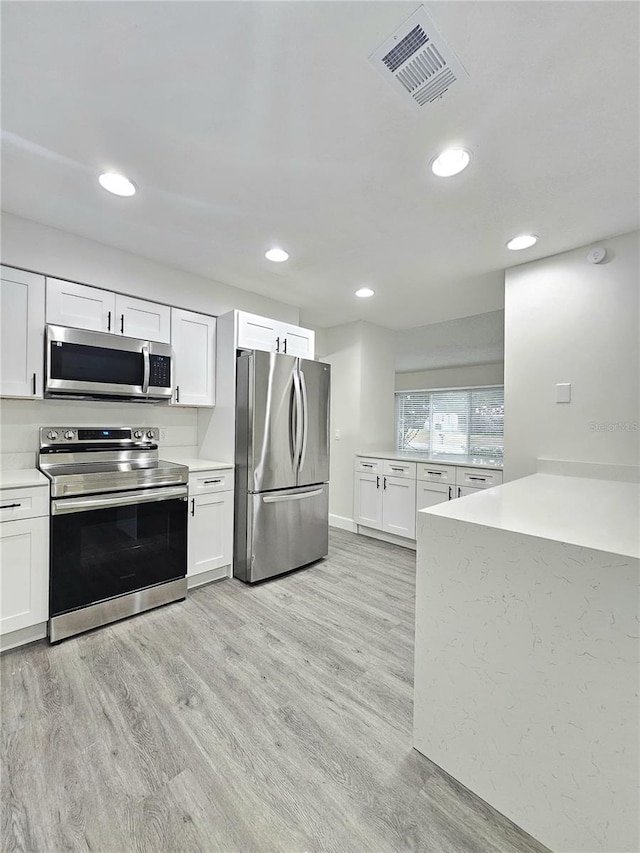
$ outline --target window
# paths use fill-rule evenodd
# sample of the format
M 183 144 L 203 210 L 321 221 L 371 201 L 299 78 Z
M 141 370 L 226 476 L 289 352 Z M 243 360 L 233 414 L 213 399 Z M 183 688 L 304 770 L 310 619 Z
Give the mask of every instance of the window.
M 432 455 L 445 454 L 502 457 L 504 437 L 504 386 L 481 388 L 402 392 L 396 394 L 396 445 L 398 450 L 418 452 Z

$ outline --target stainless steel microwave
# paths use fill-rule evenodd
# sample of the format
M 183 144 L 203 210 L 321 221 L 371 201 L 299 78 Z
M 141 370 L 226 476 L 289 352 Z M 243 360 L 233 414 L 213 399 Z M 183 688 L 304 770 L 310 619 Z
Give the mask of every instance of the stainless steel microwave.
M 111 334 L 47 324 L 45 340 L 45 398 L 110 399 L 122 401 L 151 402 L 169 401 L 172 394 L 173 351 L 170 345 Z

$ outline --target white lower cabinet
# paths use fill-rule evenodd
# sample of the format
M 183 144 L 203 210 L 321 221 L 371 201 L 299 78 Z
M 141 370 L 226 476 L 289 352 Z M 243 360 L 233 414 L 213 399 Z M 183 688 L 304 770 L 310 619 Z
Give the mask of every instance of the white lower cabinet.
M 3 650 L 46 635 L 46 627 L 38 635 L 26 636 L 25 630 L 44 624 L 48 621 L 49 540 L 48 492 L 45 487 L 26 490 L 3 490 L 0 495 L 3 519 L 0 523 L 0 632 Z M 8 636 L 20 631 L 24 635 L 13 640 Z M 15 520 L 5 520 L 11 518 L 11 513 L 15 513 Z M 41 512 L 40 516 L 32 517 L 35 512 Z
M 415 468 L 405 469 L 399 477 L 378 473 L 370 473 L 366 469 L 369 464 L 375 465 L 380 460 L 357 460 L 354 478 L 355 510 L 355 520 L 358 525 L 405 538 L 415 538 L 416 499 L 415 482 Z
M 188 565 L 187 577 L 189 588 L 230 576 L 233 550 L 233 479 L 231 470 L 202 472 L 190 475 L 189 488 Z

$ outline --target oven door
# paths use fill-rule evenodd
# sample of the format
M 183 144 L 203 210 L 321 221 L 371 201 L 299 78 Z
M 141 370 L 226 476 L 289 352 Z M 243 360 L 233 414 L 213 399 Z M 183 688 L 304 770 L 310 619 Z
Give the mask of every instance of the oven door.
M 50 617 L 170 581 L 186 577 L 187 562 L 187 487 L 179 486 L 113 494 L 52 500 L 50 586 Z

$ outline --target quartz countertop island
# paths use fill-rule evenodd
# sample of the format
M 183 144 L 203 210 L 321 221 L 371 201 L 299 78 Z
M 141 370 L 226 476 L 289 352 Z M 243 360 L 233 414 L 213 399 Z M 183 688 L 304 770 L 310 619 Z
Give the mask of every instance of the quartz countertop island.
M 414 747 L 554 851 L 638 850 L 638 707 L 640 628 L 638 600 L 640 565 L 640 488 L 637 484 L 538 474 L 418 512 Z

